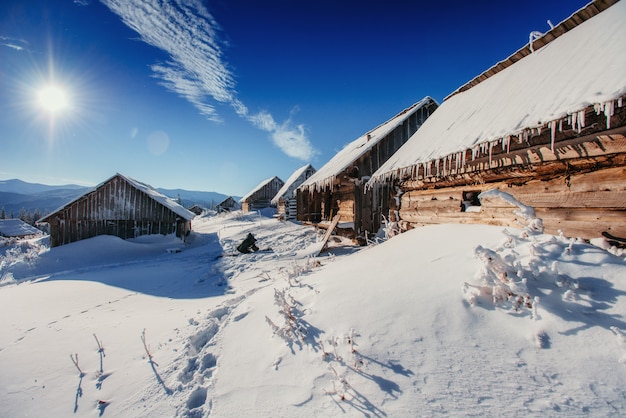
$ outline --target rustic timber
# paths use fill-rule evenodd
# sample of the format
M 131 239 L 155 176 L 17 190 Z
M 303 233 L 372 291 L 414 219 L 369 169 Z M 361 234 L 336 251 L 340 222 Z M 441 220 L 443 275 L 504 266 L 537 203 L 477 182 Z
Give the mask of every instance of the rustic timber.
M 278 192 L 284 184 L 284 183 L 279 177 L 275 176 L 266 180 L 265 180 L 241 199 L 241 208 L 244 213 L 256 210 L 267 208 L 271 206 L 271 200 Z
M 389 202 L 386 198 L 389 193 L 389 185 L 379 184 L 372 188 L 366 188 L 365 184 L 373 173 L 411 137 L 437 107 L 437 103 L 429 97 L 403 111 L 390 120 L 362 136 L 346 147 L 346 149 L 352 148 L 354 155 L 347 163 L 337 164 L 338 170 L 327 172 L 327 177 L 321 179 L 316 183 L 305 183 L 296 190 L 298 221 L 317 223 L 330 220 L 339 214 L 342 224 L 353 225 L 349 228 L 337 228 L 337 233 L 349 237 L 362 244 L 366 243 L 369 234 L 375 234 L 380 228 L 383 218 L 389 211 Z M 328 167 L 335 168 L 336 162 L 332 159 L 316 175 Z M 384 134 L 376 135 L 377 129 L 390 124 Z M 335 158 L 343 158 L 340 152 Z
M 101 235 L 112 235 L 126 239 L 148 234 L 173 234 L 184 239 L 191 230 L 191 221 L 195 215 L 172 200 L 154 190 L 149 186 L 120 174 L 116 174 L 92 190 L 38 221 L 40 223 L 48 223 L 50 227 L 50 246 L 54 247 Z

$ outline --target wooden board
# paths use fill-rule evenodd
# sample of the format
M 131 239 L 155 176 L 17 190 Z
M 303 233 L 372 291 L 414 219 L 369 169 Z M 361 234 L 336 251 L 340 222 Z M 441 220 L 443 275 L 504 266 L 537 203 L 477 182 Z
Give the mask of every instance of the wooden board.
M 325 248 L 328 240 L 332 234 L 332 233 L 337 226 L 339 222 L 340 218 L 340 215 L 336 215 L 333 219 L 322 240 L 319 252 L 316 254 L 319 255 Z

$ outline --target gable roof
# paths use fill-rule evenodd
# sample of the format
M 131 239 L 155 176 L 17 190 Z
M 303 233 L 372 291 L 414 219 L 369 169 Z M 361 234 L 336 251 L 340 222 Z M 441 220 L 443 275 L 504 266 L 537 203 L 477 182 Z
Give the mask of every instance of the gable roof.
M 227 197 L 215 206 L 220 206 L 231 203 L 234 204 L 236 204 L 235 199 L 231 196 L 229 196 Z
M 466 89 L 448 97 L 444 102 L 424 123 L 421 127 L 372 177 L 370 184 L 387 181 L 416 173 L 420 166 L 435 161 L 445 162 L 457 153 L 462 154 L 470 149 L 473 153 L 488 152 L 490 144 L 501 143 L 505 145 L 511 136 L 521 136 L 550 122 L 553 130 L 557 120 L 570 116 L 575 124 L 584 126 L 584 109 L 594 104 L 597 111 L 611 114 L 614 105 L 622 106 L 621 98 L 626 92 L 626 26 L 623 21 L 626 16 L 626 2 L 618 2 L 605 11 L 582 22 L 581 16 L 593 15 L 578 12 L 559 25 L 570 27 L 576 25 L 544 46 L 509 66 Z M 584 8 L 593 8 L 597 4 L 593 3 Z
M 31 235 L 37 235 L 43 233 L 40 230 L 26 223 L 20 219 L 2 219 L 0 222 L 0 236 L 11 237 L 17 237 Z
M 319 189 L 332 183 L 337 175 L 341 173 L 374 147 L 392 131 L 397 127 L 402 124 L 407 117 L 413 111 L 431 104 L 437 104 L 430 96 L 425 98 L 405 109 L 389 120 L 369 131 L 346 146 L 340 151 L 313 175 L 300 186 L 302 188 L 308 188 L 312 187 Z
M 243 202 L 250 198 L 253 195 L 264 187 L 269 184 L 276 179 L 277 180 L 281 183 L 284 184 L 282 180 L 279 177 L 275 176 L 274 177 L 267 179 L 263 181 L 257 186 L 239 200 L 241 201 L 239 202 Z
M 157 191 L 151 186 L 118 173 L 115 174 L 115 175 L 104 181 L 80 196 L 71 201 L 58 209 L 42 218 L 37 222 L 47 222 L 47 219 L 56 213 L 106 184 L 116 177 L 119 177 L 131 184 L 134 187 L 147 195 L 154 200 L 186 220 L 190 220 L 197 216 L 170 198 Z
M 277 205 L 279 199 L 286 196 L 291 197 L 295 191 L 307 178 L 302 178 L 310 168 L 314 173 L 315 171 L 311 164 L 306 164 L 298 169 L 290 176 L 281 189 L 277 192 L 276 196 L 272 199 L 271 203 Z

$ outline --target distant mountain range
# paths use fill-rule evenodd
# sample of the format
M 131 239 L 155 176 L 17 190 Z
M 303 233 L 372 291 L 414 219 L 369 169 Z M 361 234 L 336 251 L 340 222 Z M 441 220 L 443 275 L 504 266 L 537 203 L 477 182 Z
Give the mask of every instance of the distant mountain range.
M 0 180 L 0 210 L 4 209 L 7 218 L 12 213 L 16 218 L 23 209 L 29 214 L 38 211 L 42 214 L 46 214 L 61 207 L 93 188 L 71 184 L 54 186 L 35 183 L 30 183 L 17 179 Z M 157 191 L 173 199 L 180 199 L 182 205 L 188 208 L 196 204 L 209 209 L 226 199 L 228 195 L 215 192 L 189 191 L 181 189 L 158 189 Z M 233 196 L 236 200 L 240 198 Z

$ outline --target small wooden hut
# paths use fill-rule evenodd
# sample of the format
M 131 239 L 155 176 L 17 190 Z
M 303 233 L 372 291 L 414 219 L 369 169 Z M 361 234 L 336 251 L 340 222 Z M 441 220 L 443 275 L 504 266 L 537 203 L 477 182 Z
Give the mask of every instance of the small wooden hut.
M 435 223 L 483 223 L 497 225 L 518 226 L 518 208 L 500 198 L 478 199 L 480 192 L 496 189 L 511 195 L 520 204 L 533 207 L 548 233 L 563 231 L 566 235 L 587 238 L 598 237 L 604 231 L 626 237 L 626 110 L 623 106 L 626 89 L 626 3 L 600 0 L 589 4 L 539 38 L 488 70 L 452 94 L 397 153 L 374 174 L 368 185 L 394 181 L 400 192 L 390 200 L 392 211 L 403 229 Z M 498 191 L 490 195 L 505 196 Z
M 305 181 L 313 175 L 316 171 L 310 163 L 295 170 L 272 200 L 271 204 L 277 207 L 277 216 L 281 219 L 289 220 L 296 219 L 297 213 L 297 208 L 296 189 Z
M 267 208 L 271 206 L 271 200 L 278 192 L 283 187 L 284 183 L 279 177 L 275 176 L 263 181 L 240 200 L 241 206 L 244 213 L 255 210 Z
M 150 186 L 118 173 L 88 192 L 41 219 L 38 223 L 48 223 L 50 227 L 50 246 L 54 247 L 101 235 L 113 235 L 125 239 L 151 234 L 173 234 L 184 239 L 191 230 L 191 221 L 195 215 L 171 199 L 163 195 Z
M 397 151 L 437 108 L 437 104 L 431 97 L 426 97 L 398 114 L 386 122 L 373 129 L 349 144 L 300 186 L 297 190 L 297 220 L 305 222 L 311 222 L 323 227 L 329 223 L 336 214 L 340 215 L 340 221 L 337 230 L 340 234 L 351 237 L 361 243 L 366 242 L 368 235 L 377 233 L 381 225 L 382 217 L 388 213 L 388 200 L 379 198 L 388 194 L 385 185 L 381 184 L 367 190 L 364 187 L 372 174 L 391 156 Z
M 229 196 L 217 205 L 215 210 L 219 213 L 225 212 L 229 212 L 234 210 L 238 210 L 239 206 L 235 199 L 231 196 Z

